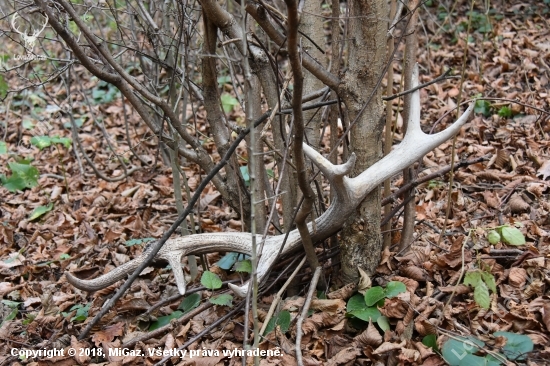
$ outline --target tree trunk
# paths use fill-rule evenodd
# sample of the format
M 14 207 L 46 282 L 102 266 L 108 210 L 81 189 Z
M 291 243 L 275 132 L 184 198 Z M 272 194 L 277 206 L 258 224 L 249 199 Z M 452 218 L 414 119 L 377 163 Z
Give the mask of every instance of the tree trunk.
M 383 105 L 381 97 L 381 90 L 376 84 L 382 73 L 386 59 L 386 48 L 388 5 L 386 0 L 361 0 L 349 2 L 349 23 L 348 32 L 349 66 L 341 85 L 341 94 L 348 111 L 350 122 L 354 124 L 351 129 L 350 137 L 351 151 L 357 155 L 357 162 L 351 176 L 356 176 L 381 158 L 382 154 L 381 136 L 383 127 Z M 343 282 L 355 282 L 358 278 L 358 267 L 369 273 L 373 272 L 378 264 L 382 246 L 380 234 L 380 189 L 374 189 L 357 208 L 354 215 L 347 220 L 342 232 L 342 239 L 340 243 Z

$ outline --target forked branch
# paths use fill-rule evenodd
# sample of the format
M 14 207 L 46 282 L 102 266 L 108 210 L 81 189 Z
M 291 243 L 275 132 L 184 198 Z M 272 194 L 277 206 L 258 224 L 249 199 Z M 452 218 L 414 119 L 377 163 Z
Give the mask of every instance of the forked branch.
M 408 130 L 402 142 L 388 155 L 354 178 L 347 177 L 355 162 L 354 154 L 344 165 L 334 165 L 313 149 L 304 143 L 303 148 L 304 152 L 326 177 L 335 193 L 335 199 L 324 214 L 315 220 L 316 229 L 314 232 L 312 222 L 307 225 L 313 242 L 318 242 L 338 232 L 346 220 L 369 192 L 376 188 L 386 179 L 391 177 L 416 161 L 430 151 L 456 134 L 472 114 L 475 103 L 472 103 L 460 118 L 444 131 L 431 135 L 425 134 L 420 128 L 420 95 L 418 90 L 411 95 Z M 181 265 L 181 257 L 185 255 L 222 251 L 229 251 L 251 254 L 251 234 L 243 233 L 207 233 L 167 240 L 155 258 L 169 262 L 173 270 L 179 292 L 183 295 L 187 289 Z M 108 273 L 92 280 L 80 280 L 69 273 L 65 273 L 69 282 L 78 288 L 87 291 L 95 291 L 106 287 L 123 278 L 134 270 L 144 261 L 148 253 L 146 249 L 140 256 Z M 277 257 L 285 235 L 279 235 L 266 238 L 258 267 L 258 279 L 260 283 L 265 279 Z M 298 230 L 293 230 L 280 254 L 286 254 L 301 248 L 301 239 Z M 237 295 L 243 296 L 247 293 L 248 285 L 238 286 L 229 285 Z M 418 67 L 415 67 L 412 77 L 412 87 L 418 85 Z M 258 236 L 256 240 L 260 241 L 262 237 Z

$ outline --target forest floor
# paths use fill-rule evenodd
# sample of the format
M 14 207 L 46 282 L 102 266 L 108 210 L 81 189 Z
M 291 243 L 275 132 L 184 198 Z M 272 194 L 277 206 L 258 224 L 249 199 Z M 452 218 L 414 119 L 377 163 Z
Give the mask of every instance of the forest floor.
M 440 352 L 453 365 L 499 364 L 505 361 L 531 365 L 550 365 L 550 31 L 548 2 L 496 2 L 488 13 L 477 6 L 469 16 L 469 2 L 457 0 L 455 10 L 436 6 L 430 1 L 421 13 L 419 56 L 421 83 L 432 80 L 449 68 L 459 77 L 466 57 L 464 80 L 460 94 L 460 77 L 432 84 L 421 91 L 423 125 L 428 130 L 461 100 L 482 96 L 496 99 L 477 101 L 474 118 L 463 127 L 456 141 L 456 162 L 479 159 L 456 170 L 450 201 L 448 173 L 416 186 L 417 221 L 415 240 L 408 252 L 384 251 L 378 271 L 371 276 L 375 290 L 358 295 L 353 288 L 338 289 L 315 300 L 302 327 L 302 349 L 305 365 L 446 365 Z M 208 300 L 218 293 L 202 286 L 198 278 L 190 287 L 192 294 L 179 298 L 170 268 L 147 268 L 119 302 L 82 341 L 76 337 L 122 283 L 89 294 L 69 285 L 63 272 L 76 272 L 80 278 L 94 278 L 141 254 L 149 238 L 160 238 L 177 217 L 171 168 L 162 165 L 155 138 L 142 126 L 126 131 L 125 119 L 130 126 L 138 125 L 138 115 L 125 111 L 115 89 L 89 78 L 80 80 L 78 88 L 92 91 L 93 101 L 77 100 L 72 108 L 82 147 L 107 180 L 99 177 L 82 157 L 78 161 L 71 138 L 70 119 L 48 100 L 63 94 L 64 87 L 55 84 L 10 95 L 0 110 L 0 174 L 4 174 L 0 195 L 0 364 L 42 365 L 152 365 L 165 359 L 157 350 L 175 350 L 198 335 L 184 356 L 168 357 L 166 365 L 238 365 L 242 358 L 226 352 L 243 349 L 245 312 L 229 313 L 240 305 L 239 298 L 230 306 L 214 305 Z M 305 268 L 298 274 L 300 295 L 282 299 L 259 347 L 281 353 L 261 359 L 261 365 L 295 365 L 296 318 L 303 305 L 312 273 Z M 203 232 L 241 231 L 241 223 L 210 185 L 203 193 L 194 225 Z M 419 179 L 451 163 L 452 140 L 426 155 L 417 169 Z M 224 281 L 241 279 L 242 273 L 222 270 L 216 265 L 223 255 L 207 255 L 209 269 Z M 259 297 L 259 318 L 262 323 L 277 291 L 272 289 Z M 183 167 L 192 193 L 203 178 L 195 166 Z M 46 349 L 64 350 L 53 357 L 23 357 L 17 351 Z M 326 274 L 336 273 L 336 252 L 320 250 L 319 254 L 327 257 Z M 402 220 L 398 214 L 392 219 L 393 244 L 398 242 Z M 288 268 L 294 258 L 284 258 L 273 272 L 271 280 Z M 137 169 L 125 179 L 119 158 Z M 9 88 L 16 89 L 22 80 L 8 73 Z M 127 132 L 141 161 L 128 151 Z M 395 65 L 395 86 L 401 82 L 400 65 Z M 441 120 L 437 129 L 454 119 L 454 114 Z M 391 184 L 395 192 L 402 183 L 400 177 Z M 204 110 L 197 111 L 197 118 L 204 122 Z M 273 288 L 280 288 L 292 269 Z M 444 216 L 449 202 L 451 207 L 447 223 Z M 376 323 L 362 321 L 375 314 Z M 236 108 L 233 118 L 243 113 Z M 439 238 L 446 222 L 446 234 Z M 395 142 L 402 137 L 397 129 Z

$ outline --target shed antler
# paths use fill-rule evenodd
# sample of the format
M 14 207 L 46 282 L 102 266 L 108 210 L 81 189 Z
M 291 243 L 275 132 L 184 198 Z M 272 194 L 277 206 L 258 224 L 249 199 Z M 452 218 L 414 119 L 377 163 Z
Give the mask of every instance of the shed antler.
M 315 220 L 316 231 L 311 223 L 307 224 L 313 242 L 321 241 L 339 231 L 346 220 L 368 193 L 377 187 L 385 180 L 410 165 L 436 147 L 456 134 L 472 113 L 475 103 L 472 103 L 462 116 L 444 131 L 431 135 L 424 134 L 420 126 L 420 91 L 412 92 L 411 98 L 408 129 L 403 141 L 388 155 L 354 178 L 346 176 L 354 166 L 355 158 L 353 154 L 345 164 L 335 166 L 312 148 L 304 144 L 304 152 L 326 177 L 335 193 L 335 199 L 324 214 Z M 209 233 L 192 235 L 168 240 L 155 257 L 168 261 L 173 270 L 179 292 L 185 295 L 186 287 L 180 258 L 185 255 L 221 251 L 228 251 L 251 254 L 251 233 Z M 109 286 L 134 271 L 147 257 L 147 250 L 140 256 L 108 273 L 92 280 L 81 280 L 68 273 L 66 275 L 69 282 L 78 288 L 87 291 L 95 291 Z M 276 259 L 285 235 L 266 237 L 258 266 L 258 282 L 264 280 Z M 281 252 L 282 256 L 297 249 L 302 245 L 298 230 L 291 231 L 284 247 Z M 238 295 L 245 296 L 249 285 L 237 286 L 230 284 L 231 289 Z M 418 67 L 415 67 L 412 78 L 413 87 L 418 86 Z M 262 237 L 258 236 L 256 240 L 260 241 Z

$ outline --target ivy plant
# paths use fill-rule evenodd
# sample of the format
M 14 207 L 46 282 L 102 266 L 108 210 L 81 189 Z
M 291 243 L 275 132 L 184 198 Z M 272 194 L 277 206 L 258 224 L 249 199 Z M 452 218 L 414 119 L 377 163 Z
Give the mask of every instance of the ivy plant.
M 0 176 L 0 181 L 4 187 L 13 193 L 19 190 L 23 190 L 26 188 L 32 188 L 38 185 L 39 172 L 37 168 L 31 165 L 29 160 L 22 159 L 17 162 L 11 162 L 7 164 L 12 174 L 8 177 L 2 173 Z
M 406 291 L 406 287 L 404 283 L 397 281 L 392 281 L 387 284 L 385 288 L 378 286 L 373 287 L 366 291 L 364 295 L 356 294 L 349 299 L 347 305 L 347 316 L 350 317 L 359 319 L 366 322 L 370 321 L 375 322 L 379 325 L 382 330 L 389 330 L 389 322 L 387 318 L 382 316 L 378 308 L 379 307 L 383 306 L 386 298 L 392 298 Z
M 455 337 L 445 342 L 441 352 L 444 359 L 451 366 L 475 366 L 479 365 L 492 366 L 498 366 L 509 361 L 518 361 L 525 360 L 526 354 L 532 351 L 534 347 L 533 342 L 528 336 L 509 332 L 496 332 L 492 335 L 496 337 L 504 337 L 506 342 L 502 349 L 502 353 L 494 353 L 483 355 L 479 355 L 485 346 L 484 342 L 472 336 L 464 337 Z
M 490 298 L 489 289 L 494 293 L 496 293 L 496 284 L 494 276 L 490 273 L 485 271 L 479 270 L 474 270 L 466 273 L 464 280 L 464 284 L 472 286 L 474 289 L 474 299 L 476 303 L 480 306 L 485 309 L 490 309 Z

